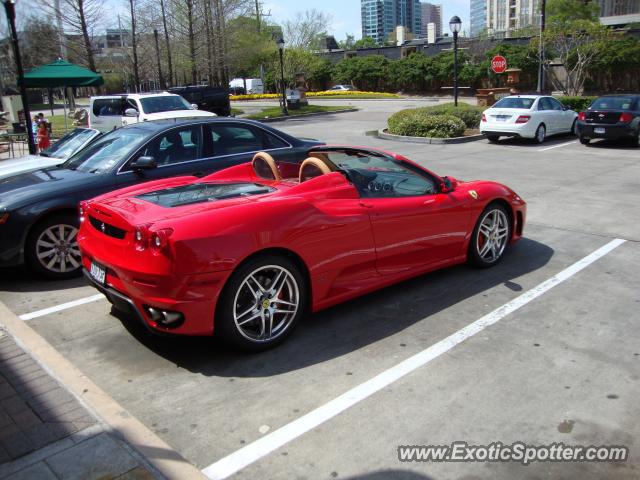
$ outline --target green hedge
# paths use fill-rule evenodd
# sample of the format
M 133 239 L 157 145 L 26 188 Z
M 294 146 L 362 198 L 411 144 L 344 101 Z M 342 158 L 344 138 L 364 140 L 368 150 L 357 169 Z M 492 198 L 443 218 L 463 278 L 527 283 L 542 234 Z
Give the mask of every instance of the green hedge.
M 389 128 L 392 128 L 392 124 L 398 121 L 407 115 L 411 115 L 412 112 L 421 112 L 430 115 L 451 115 L 458 118 L 464 122 L 466 128 L 478 128 L 481 120 L 482 112 L 485 108 L 471 105 L 464 103 L 459 103 L 457 107 L 452 103 L 445 104 L 402 110 L 391 116 L 388 121 Z
M 589 96 L 562 96 L 556 98 L 564 105 L 574 111 L 579 112 L 587 109 L 594 100 L 599 97 Z
M 407 136 L 438 138 L 448 138 L 459 137 L 463 135 L 466 128 L 465 123 L 458 117 L 445 113 L 431 114 L 426 112 L 422 109 L 412 109 L 398 112 L 388 119 L 388 131 L 393 134 Z

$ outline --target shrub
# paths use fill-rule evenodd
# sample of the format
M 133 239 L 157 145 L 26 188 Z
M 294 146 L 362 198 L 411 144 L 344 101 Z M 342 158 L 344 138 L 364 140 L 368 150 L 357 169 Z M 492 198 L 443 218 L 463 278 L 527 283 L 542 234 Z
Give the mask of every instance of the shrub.
M 400 111 L 388 119 L 388 131 L 393 134 L 399 135 L 438 138 L 450 138 L 462 136 L 465 130 L 465 125 L 463 121 L 457 117 L 447 114 L 432 115 L 418 109 Z
M 485 107 L 480 107 L 471 105 L 464 103 L 459 103 L 457 107 L 452 103 L 437 105 L 412 109 L 402 110 L 391 116 L 388 121 L 390 128 L 393 122 L 396 122 L 405 115 L 408 115 L 412 112 L 421 112 L 428 115 L 450 115 L 459 118 L 467 128 L 478 128 L 481 120 L 482 112 Z
M 579 112 L 587 109 L 589 106 L 597 97 L 591 96 L 563 96 L 557 98 L 561 103 L 572 110 Z

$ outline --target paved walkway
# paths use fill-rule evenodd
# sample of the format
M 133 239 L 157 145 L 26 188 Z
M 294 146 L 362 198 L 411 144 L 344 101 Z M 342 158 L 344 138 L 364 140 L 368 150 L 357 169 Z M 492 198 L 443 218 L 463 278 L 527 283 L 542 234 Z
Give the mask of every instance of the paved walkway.
M 50 480 L 61 479 L 151 479 L 156 478 L 129 446 L 113 435 L 66 389 L 51 376 L 5 332 L 0 329 L 0 480 L 35 479 Z

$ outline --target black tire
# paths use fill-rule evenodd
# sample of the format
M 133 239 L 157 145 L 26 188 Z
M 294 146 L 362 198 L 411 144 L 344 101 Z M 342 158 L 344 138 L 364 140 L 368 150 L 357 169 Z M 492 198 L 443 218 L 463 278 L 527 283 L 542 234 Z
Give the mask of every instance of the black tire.
M 214 335 L 235 348 L 250 352 L 260 352 L 277 346 L 289 336 L 302 316 L 306 313 L 308 304 L 308 288 L 306 280 L 296 263 L 283 256 L 268 254 L 250 260 L 239 267 L 230 277 L 218 302 L 214 327 Z M 287 301 L 292 300 L 298 304 L 294 314 L 289 317 L 286 313 L 266 312 L 277 303 L 281 303 L 285 294 L 285 285 L 289 296 Z M 266 289 L 261 298 L 251 297 L 246 282 L 254 273 Z M 279 332 L 268 339 L 254 338 L 259 336 L 261 331 L 266 334 L 267 322 L 269 318 L 276 319 L 283 324 Z M 288 272 L 290 276 L 286 277 L 280 292 L 274 295 L 270 289 L 278 271 Z M 241 328 L 235 319 L 237 313 L 240 320 L 244 317 L 235 310 L 247 312 L 245 327 Z M 293 298 L 294 289 L 297 289 L 297 303 Z M 269 296 L 272 302 L 268 309 L 264 302 L 269 302 Z M 252 316 L 259 316 L 253 320 L 248 320 Z M 283 306 L 293 311 L 294 307 Z M 256 290 L 254 282 L 250 282 Z M 273 272 L 271 279 L 268 275 Z
M 585 145 L 589 145 L 590 141 L 590 139 L 588 138 L 580 137 L 579 140 L 581 144 Z
M 486 137 L 490 143 L 498 143 L 500 137 L 496 135 L 490 135 Z
M 537 127 L 534 139 L 535 144 L 536 143 L 541 144 L 545 141 L 546 137 L 546 126 L 543 124 L 541 124 Z
M 471 237 L 468 252 L 468 260 L 474 266 L 481 268 L 487 268 L 495 265 L 501 261 L 508 247 L 512 232 L 512 223 L 511 216 L 505 207 L 499 203 L 490 203 L 483 211 L 478 218 Z M 485 220 L 496 211 L 502 216 L 506 225 L 506 234 L 504 244 L 500 246 L 500 251 L 496 258 L 490 259 L 486 258 L 481 254 L 484 243 L 479 240 L 481 226 Z
M 81 275 L 81 259 L 76 238 L 79 221 L 76 215 L 69 213 L 53 214 L 38 222 L 29 233 L 25 246 L 25 259 L 28 266 L 38 274 L 51 279 L 60 280 L 75 277 Z M 56 243 L 53 237 L 64 239 Z M 47 231 L 54 236 L 47 236 Z M 61 230 L 63 235 L 58 235 Z

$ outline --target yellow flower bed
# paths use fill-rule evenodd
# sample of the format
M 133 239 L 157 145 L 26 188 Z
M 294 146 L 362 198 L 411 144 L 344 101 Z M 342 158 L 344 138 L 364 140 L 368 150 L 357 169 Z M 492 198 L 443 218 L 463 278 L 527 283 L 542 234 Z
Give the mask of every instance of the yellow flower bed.
M 398 95 L 390 93 L 358 91 L 322 91 L 318 92 L 307 92 L 306 97 L 312 97 L 351 96 L 349 97 L 366 96 L 370 97 L 377 96 L 387 98 L 397 98 Z M 244 95 L 230 95 L 230 101 L 246 100 L 269 99 L 273 99 L 280 98 L 281 94 L 248 94 Z

